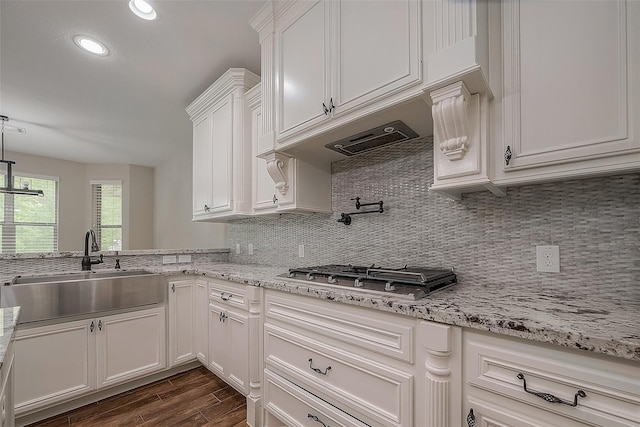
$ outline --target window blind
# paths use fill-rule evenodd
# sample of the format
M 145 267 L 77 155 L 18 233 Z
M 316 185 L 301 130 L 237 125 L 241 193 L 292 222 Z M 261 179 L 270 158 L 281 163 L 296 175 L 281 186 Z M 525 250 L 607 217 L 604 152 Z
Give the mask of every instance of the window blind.
M 58 250 L 58 178 L 52 177 L 42 177 L 14 175 L 14 187 L 21 188 L 41 189 L 44 193 L 44 197 L 25 195 L 0 193 L 0 244 L 2 253 L 17 253 L 54 252 Z M 0 175 L 0 186 L 5 186 L 6 176 Z
M 92 227 L 96 233 L 98 243 L 101 251 L 116 250 L 122 250 L 122 181 L 91 181 L 92 195 Z

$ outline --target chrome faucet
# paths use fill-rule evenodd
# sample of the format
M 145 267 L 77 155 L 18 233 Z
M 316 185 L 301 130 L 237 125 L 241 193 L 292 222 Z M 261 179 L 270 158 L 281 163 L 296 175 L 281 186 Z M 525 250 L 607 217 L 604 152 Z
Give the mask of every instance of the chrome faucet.
M 91 238 L 91 251 L 96 252 L 100 250 L 96 239 L 96 235 L 93 229 L 88 229 L 85 235 L 84 248 L 84 255 L 82 259 L 82 271 L 91 271 L 91 265 L 103 263 L 103 255 L 101 254 L 99 259 L 92 260 L 89 254 L 89 238 Z

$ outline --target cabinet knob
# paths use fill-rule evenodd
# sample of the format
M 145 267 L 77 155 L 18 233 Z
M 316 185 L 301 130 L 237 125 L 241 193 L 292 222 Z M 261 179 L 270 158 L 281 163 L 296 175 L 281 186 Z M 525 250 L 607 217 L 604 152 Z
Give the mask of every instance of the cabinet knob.
M 506 165 L 508 166 L 512 157 L 512 152 L 510 146 L 507 146 L 507 147 L 505 151 L 504 157 Z
M 206 212 L 210 211 L 211 208 L 206 204 L 204 206 L 204 211 Z
M 93 332 L 95 328 L 95 325 L 93 320 L 90 325 L 90 332 Z
M 175 284 L 172 284 L 172 288 L 171 286 L 172 292 L 176 293 L 175 292 Z
M 322 105 L 325 116 L 326 114 L 327 116 L 330 111 L 329 109 L 323 101 Z
M 98 328 L 101 332 L 103 325 L 103 324 L 101 320 L 99 320 L 98 324 Z
M 474 427 L 475 425 L 475 416 L 472 408 L 471 408 L 466 418 L 468 427 Z
M 273 204 L 275 204 L 279 201 L 278 200 L 275 194 L 273 196 Z
M 330 102 L 329 109 L 330 112 L 335 110 L 335 106 L 334 105 L 333 100 L 334 99 L 330 98 Z

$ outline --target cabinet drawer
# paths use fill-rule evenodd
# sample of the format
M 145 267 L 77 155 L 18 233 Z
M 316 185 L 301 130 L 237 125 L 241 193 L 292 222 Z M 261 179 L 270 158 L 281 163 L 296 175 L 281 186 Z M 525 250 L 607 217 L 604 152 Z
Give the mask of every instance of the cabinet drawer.
M 265 324 L 265 346 L 266 366 L 303 388 L 337 406 L 351 408 L 354 415 L 363 420 L 373 420 L 375 425 L 394 426 L 412 426 L 412 403 L 413 375 L 370 360 L 348 352 L 344 347 L 336 348 L 315 340 L 270 324 Z
M 465 331 L 464 347 L 465 369 L 465 381 L 468 390 L 482 389 L 520 401 L 544 411 L 558 414 L 584 422 L 588 425 L 623 426 L 640 426 L 640 364 L 634 362 L 567 350 L 563 350 L 546 345 L 529 343 L 524 340 L 503 338 L 491 335 Z M 574 397 L 580 389 L 587 395 L 579 398 L 575 407 L 548 401 L 530 392 L 546 393 L 573 403 Z M 529 393 L 524 390 L 524 382 L 519 376 L 525 379 Z
M 336 341 L 336 345 L 341 343 L 413 364 L 415 326 L 416 322 L 410 318 L 384 313 L 380 311 L 348 306 L 320 300 L 292 295 L 281 296 L 271 292 L 267 292 L 265 307 L 266 316 L 271 321 L 279 321 L 311 332 L 312 336 L 325 337 Z
M 236 284 L 222 280 L 208 279 L 209 285 L 209 299 L 213 302 L 221 302 L 228 305 L 237 307 L 239 308 L 248 309 L 246 285 Z
M 303 426 L 310 427 L 315 426 L 319 427 L 326 426 L 364 427 L 369 425 L 362 422 L 339 409 L 303 390 L 269 370 L 265 370 L 264 399 L 266 410 L 288 426 Z M 270 427 L 274 427 L 274 423 L 266 423 Z

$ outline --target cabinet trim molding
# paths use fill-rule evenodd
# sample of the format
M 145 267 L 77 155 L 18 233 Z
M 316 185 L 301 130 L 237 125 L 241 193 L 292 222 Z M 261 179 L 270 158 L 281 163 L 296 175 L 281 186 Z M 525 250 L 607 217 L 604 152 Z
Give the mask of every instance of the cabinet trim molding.
M 267 170 L 275 184 L 276 189 L 282 196 L 286 195 L 289 189 L 289 180 L 287 171 L 287 167 L 290 159 L 290 157 L 280 153 L 272 153 L 264 157 L 267 163 Z

